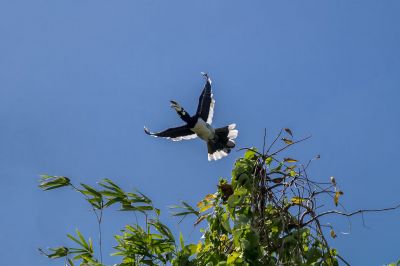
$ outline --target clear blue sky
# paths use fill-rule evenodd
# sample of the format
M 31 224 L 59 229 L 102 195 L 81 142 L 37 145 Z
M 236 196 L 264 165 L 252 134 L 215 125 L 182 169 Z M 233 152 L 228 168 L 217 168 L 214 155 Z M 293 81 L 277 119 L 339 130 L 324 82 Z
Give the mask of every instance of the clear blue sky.
M 349 210 L 391 206 L 399 202 L 400 175 L 398 169 L 400 142 L 399 104 L 400 64 L 400 2 L 396 1 L 217 1 L 158 1 L 148 0 L 126 1 L 52 1 L 5 0 L 0 3 L 0 173 L 1 180 L 0 265 L 60 265 L 60 261 L 49 261 L 38 254 L 35 248 L 70 244 L 64 235 L 78 228 L 87 236 L 96 237 L 95 220 L 89 208 L 77 194 L 67 189 L 45 193 L 36 188 L 39 174 L 66 175 L 76 182 L 93 183 L 108 176 L 127 189 L 138 188 L 153 199 L 164 212 L 164 220 L 177 232 L 181 230 L 197 243 L 198 229 L 192 230 L 190 220 L 178 227 L 175 220 L 167 215 L 167 206 L 185 200 L 193 204 L 207 194 L 214 192 L 218 177 L 229 177 L 232 164 L 242 153 L 234 152 L 226 159 L 208 163 L 205 144 L 198 140 L 177 143 L 148 137 L 143 132 L 143 124 L 156 131 L 181 123 L 169 105 L 169 100 L 175 99 L 192 112 L 196 109 L 198 96 L 203 86 L 201 71 L 207 71 L 213 79 L 216 106 L 214 124 L 219 127 L 236 121 L 239 131 L 238 147 L 262 145 L 263 128 L 267 128 L 269 141 L 282 127 L 290 127 L 298 138 L 313 134 L 312 140 L 295 147 L 292 155 L 305 161 L 319 153 L 322 159 L 312 166 L 311 175 L 321 181 L 335 175 L 344 193 L 343 202 Z M 388 213 L 365 215 L 366 228 L 359 217 L 353 218 L 351 235 L 340 235 L 330 242 L 352 265 L 381 265 L 400 258 L 398 246 L 400 211 Z M 134 221 L 133 217 L 125 213 L 105 212 L 104 235 L 113 235 L 125 224 Z M 348 230 L 346 222 L 341 219 L 331 219 L 338 232 Z M 113 238 L 106 237 L 106 254 L 112 252 Z

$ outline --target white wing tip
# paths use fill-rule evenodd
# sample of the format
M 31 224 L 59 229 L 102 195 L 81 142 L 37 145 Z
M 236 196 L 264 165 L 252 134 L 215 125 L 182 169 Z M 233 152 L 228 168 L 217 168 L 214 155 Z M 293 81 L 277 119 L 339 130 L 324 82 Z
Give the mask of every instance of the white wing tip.
M 144 127 L 144 132 L 148 135 L 152 135 L 152 134 L 149 129 L 145 126 Z
M 236 138 L 237 138 L 238 134 L 238 130 L 234 128 L 237 126 L 236 125 L 234 122 L 232 125 L 231 123 L 228 127 L 229 130 L 228 137 L 231 141 L 232 140 Z
M 231 130 L 235 129 L 236 125 L 237 124 L 233 123 L 229 125 L 228 128 L 230 130 Z
M 212 82 L 209 76 L 206 72 L 200 72 L 206 79 L 211 85 Z

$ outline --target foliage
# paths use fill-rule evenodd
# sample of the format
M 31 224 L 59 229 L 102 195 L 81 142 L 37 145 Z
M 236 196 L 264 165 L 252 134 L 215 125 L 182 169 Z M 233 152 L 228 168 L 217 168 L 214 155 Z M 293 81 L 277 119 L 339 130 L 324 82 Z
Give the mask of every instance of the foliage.
M 116 204 L 124 211 L 141 213 L 144 221 L 140 223 L 126 225 L 120 234 L 114 236 L 116 241 L 115 252 L 110 255 L 122 257 L 120 265 L 161 265 L 170 264 L 178 266 L 191 265 L 255 265 L 338 265 L 338 258 L 347 264 L 328 243 L 325 236 L 327 229 L 331 237 L 337 237 L 331 226 L 321 223 L 320 218 L 331 212 L 319 212 L 320 206 L 316 203 L 328 197 L 333 205 L 338 206 L 340 198 L 344 193 L 338 189 L 335 178 L 323 183 L 313 181 L 308 177 L 306 171 L 311 161 L 305 167 L 295 159 L 288 157 L 280 158 L 280 154 L 288 147 L 301 141 L 293 141 L 291 130 L 285 129 L 286 137 L 282 139 L 283 147 L 274 152 L 268 152 L 281 136 L 282 132 L 266 151 L 260 152 L 253 148 L 247 148 L 244 156 L 235 162 L 230 180 L 220 179 L 215 193 L 208 195 L 194 207 L 185 202 L 180 206 L 172 206 L 174 216 L 181 217 L 192 215 L 196 217 L 194 224 L 198 226 L 205 224 L 201 230 L 204 237 L 197 243 L 185 244 L 183 234 L 176 240 L 172 231 L 160 221 L 160 210 L 154 207 L 151 200 L 141 192 L 126 192 L 111 180 L 107 179 L 100 182 L 97 188 L 84 184 L 77 188 L 67 177 L 42 176 L 40 186 L 44 191 L 68 186 L 81 193 L 91 206 L 97 218 L 100 233 L 99 246 L 100 259 L 95 258 L 92 241 L 87 239 L 77 230 L 77 237 L 67 235 L 78 247 L 58 247 L 40 251 L 50 259 L 64 258 L 67 266 L 78 262 L 82 265 L 102 265 L 101 221 L 104 209 Z
M 400 264 L 400 259 L 399 261 L 388 264 L 387 266 L 399 266 Z

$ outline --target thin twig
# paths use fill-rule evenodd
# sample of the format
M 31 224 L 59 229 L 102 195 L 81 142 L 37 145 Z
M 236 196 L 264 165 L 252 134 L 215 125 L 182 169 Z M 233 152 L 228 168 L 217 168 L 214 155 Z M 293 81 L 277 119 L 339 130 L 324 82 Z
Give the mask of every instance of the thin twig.
M 101 206 L 100 213 L 99 215 L 95 208 L 91 203 L 90 205 L 96 217 L 96 218 L 98 225 L 99 244 L 99 248 L 100 258 L 101 264 L 102 262 L 102 231 L 101 226 L 103 211 L 103 202 L 101 202 Z M 82 194 L 90 204 L 89 197 L 85 194 L 79 189 L 71 183 L 70 184 L 70 185 L 73 189 Z
M 279 133 L 275 139 L 274 140 L 269 147 L 266 152 L 266 154 L 268 154 L 270 150 L 282 134 L 283 130 L 282 128 Z
M 254 149 L 245 147 L 246 148 L 241 148 L 236 151 L 240 151 L 245 150 L 251 151 L 259 155 L 260 156 L 264 156 L 262 154 L 255 150 Z
M 100 260 L 101 264 L 103 262 L 102 245 L 102 230 L 101 226 L 103 214 L 103 200 L 101 203 L 100 216 L 98 222 L 99 241 Z
M 287 145 L 284 147 L 269 155 L 270 156 L 268 157 L 273 156 L 281 152 L 291 146 L 304 141 L 312 137 L 312 135 L 309 136 L 299 140 Z
M 336 214 L 345 216 L 349 217 L 358 214 L 362 213 L 361 214 L 369 212 L 378 212 L 394 210 L 400 208 L 400 204 L 393 207 L 388 208 L 376 209 L 362 209 L 349 213 L 339 211 L 335 210 L 327 211 L 319 214 L 314 217 L 310 220 L 305 223 L 304 225 L 306 225 L 312 222 L 317 220 L 321 217 L 330 214 Z
M 342 257 L 338 254 L 335 255 L 342 261 L 342 262 L 348 266 L 351 266 L 350 263 L 349 263 Z
M 263 152 L 261 153 L 265 154 L 265 150 L 266 140 L 266 131 L 267 133 L 266 128 L 264 128 L 264 132 L 263 145 Z

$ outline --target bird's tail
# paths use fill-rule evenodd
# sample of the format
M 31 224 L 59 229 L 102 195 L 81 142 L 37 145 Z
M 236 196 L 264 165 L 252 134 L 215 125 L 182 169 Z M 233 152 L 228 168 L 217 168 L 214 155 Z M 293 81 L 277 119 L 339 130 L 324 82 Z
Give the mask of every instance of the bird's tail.
M 217 160 L 222 158 L 226 156 L 230 153 L 231 149 L 235 147 L 234 139 L 238 136 L 238 130 L 235 130 L 236 124 L 231 124 L 225 127 L 215 129 L 215 139 L 208 141 L 207 145 L 208 149 L 208 159 L 209 161 L 213 160 Z

